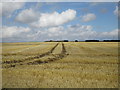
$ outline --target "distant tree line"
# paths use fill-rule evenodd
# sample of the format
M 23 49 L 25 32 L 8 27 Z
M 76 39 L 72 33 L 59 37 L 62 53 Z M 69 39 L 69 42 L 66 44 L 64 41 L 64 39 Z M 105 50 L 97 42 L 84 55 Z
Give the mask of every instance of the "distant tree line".
M 120 40 L 101 40 L 103 41 L 97 40 L 89 40 L 81 41 L 77 40 L 73 41 L 65 40 L 55 40 L 57 41 L 53 40 L 48 40 L 50 41 L 44 41 L 47 42 L 120 42 Z
M 52 40 L 48 40 L 50 41 L 44 41 L 47 42 L 69 42 L 69 40 L 56 40 L 58 41 Z

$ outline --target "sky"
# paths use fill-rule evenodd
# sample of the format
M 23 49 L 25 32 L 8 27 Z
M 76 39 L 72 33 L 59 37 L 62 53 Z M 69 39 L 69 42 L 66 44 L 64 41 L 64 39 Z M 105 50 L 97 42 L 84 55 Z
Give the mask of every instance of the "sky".
M 1 15 L 0 17 L 2 17 L 2 40 L 4 42 L 14 42 L 33 41 L 37 41 L 58 40 L 66 40 L 66 39 L 71 41 L 74 40 L 79 40 L 81 41 L 89 39 L 93 40 L 98 39 L 96 40 L 114 39 L 118 39 L 118 31 L 119 33 L 118 26 L 118 18 L 120 15 L 118 11 L 118 3 L 114 2 L 6 2 L 2 3 L 2 16 Z

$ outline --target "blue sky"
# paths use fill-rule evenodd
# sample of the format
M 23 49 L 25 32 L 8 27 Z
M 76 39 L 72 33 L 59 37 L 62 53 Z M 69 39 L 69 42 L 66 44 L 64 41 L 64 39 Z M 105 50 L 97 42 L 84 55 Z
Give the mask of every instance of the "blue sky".
M 118 22 L 117 7 L 118 3 L 112 2 L 93 2 L 54 2 L 49 3 L 43 2 L 25 2 L 23 3 L 5 3 L 2 8 L 3 10 L 2 14 L 3 38 L 2 36 L 3 41 L 43 41 L 51 39 L 55 40 L 66 39 L 74 40 L 75 39 L 81 40 L 92 39 L 101 39 L 99 40 L 108 39 L 117 39 L 118 26 Z M 7 6 L 11 5 L 11 9 Z M 20 36 L 23 35 L 23 37 Z M 22 28 L 23 30 L 20 29 Z

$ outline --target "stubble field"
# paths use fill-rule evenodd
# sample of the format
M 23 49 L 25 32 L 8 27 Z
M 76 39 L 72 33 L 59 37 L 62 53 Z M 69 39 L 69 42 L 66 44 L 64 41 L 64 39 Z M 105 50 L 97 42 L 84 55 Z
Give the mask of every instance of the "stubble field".
M 5 88 L 117 88 L 118 86 L 118 42 L 27 42 L 21 43 L 23 42 L 19 43 L 2 43 L 2 87 Z

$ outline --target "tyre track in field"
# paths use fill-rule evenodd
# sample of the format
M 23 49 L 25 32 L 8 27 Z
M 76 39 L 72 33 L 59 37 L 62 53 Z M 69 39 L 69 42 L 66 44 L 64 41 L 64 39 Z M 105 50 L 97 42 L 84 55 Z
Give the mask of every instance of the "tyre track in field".
M 24 63 L 25 61 L 29 61 L 35 59 L 41 58 L 44 57 L 54 52 L 53 52 L 55 49 L 59 45 L 59 43 L 56 44 L 50 51 L 47 52 L 36 56 L 34 57 L 29 57 L 29 58 L 21 59 L 21 60 L 4 61 L 4 62 L 2 62 L 2 64 L 8 64 L 9 66 L 6 66 L 2 68 L 10 68 L 10 67 L 15 67 L 16 65 L 23 65 L 22 63 Z M 13 63 L 14 65 L 12 65 Z M 15 65 L 15 64 L 17 64 Z M 11 65 L 10 64 L 11 64 Z
M 53 54 L 54 57 L 52 58 L 48 58 L 44 61 L 37 60 L 33 62 L 27 63 L 27 65 L 35 65 L 39 64 L 48 63 L 58 60 L 62 59 L 66 56 L 70 54 L 67 54 L 67 52 L 64 44 L 62 42 L 62 49 L 61 53 L 56 56 Z

